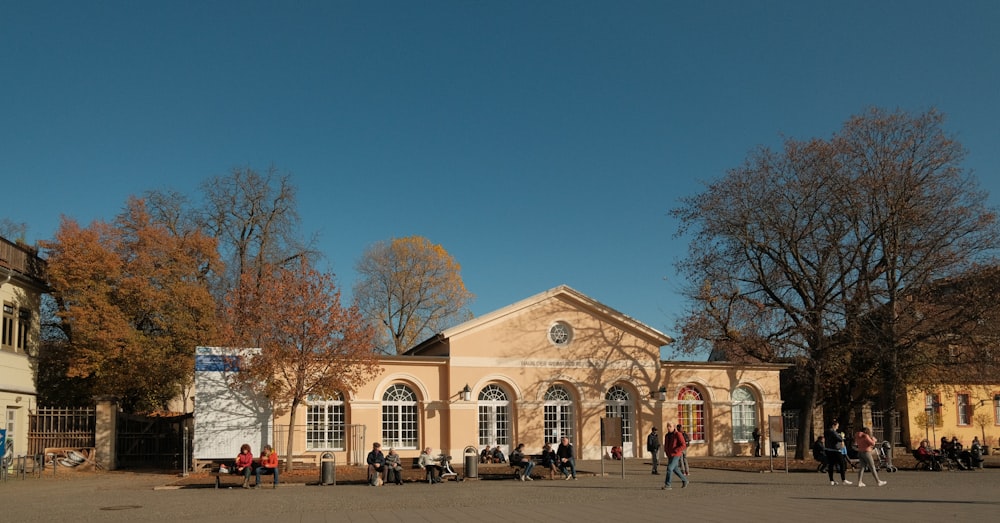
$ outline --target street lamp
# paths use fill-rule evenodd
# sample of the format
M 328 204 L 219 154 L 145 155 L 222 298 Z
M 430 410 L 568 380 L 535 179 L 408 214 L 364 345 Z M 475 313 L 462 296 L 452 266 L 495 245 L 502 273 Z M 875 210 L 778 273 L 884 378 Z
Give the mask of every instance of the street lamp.
M 471 401 L 471 389 L 467 383 L 461 391 L 460 390 L 461 397 L 463 401 L 467 402 Z

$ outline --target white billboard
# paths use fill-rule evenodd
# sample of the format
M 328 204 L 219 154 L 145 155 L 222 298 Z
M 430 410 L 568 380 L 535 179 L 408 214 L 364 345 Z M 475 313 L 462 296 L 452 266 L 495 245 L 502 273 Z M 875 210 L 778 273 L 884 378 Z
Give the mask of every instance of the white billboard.
M 260 349 L 250 348 L 241 349 L 210 347 L 197 347 L 195 358 L 195 389 L 193 455 L 195 460 L 232 460 L 238 453 L 242 443 L 249 443 L 254 453 L 258 454 L 263 445 L 271 443 L 273 411 L 267 398 L 235 384 L 233 378 L 247 360 L 260 353 Z

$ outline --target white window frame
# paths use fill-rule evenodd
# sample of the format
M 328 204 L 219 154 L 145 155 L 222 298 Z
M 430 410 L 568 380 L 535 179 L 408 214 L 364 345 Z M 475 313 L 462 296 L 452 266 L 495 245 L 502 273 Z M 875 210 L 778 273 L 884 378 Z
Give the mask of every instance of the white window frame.
M 338 394 L 330 398 L 311 397 L 308 399 L 306 437 L 306 446 L 309 451 L 330 450 L 338 451 L 345 449 L 345 406 L 342 395 Z
M 406 450 L 417 449 L 419 445 L 419 424 L 417 404 L 417 397 L 413 390 L 405 385 L 396 383 L 390 386 L 383 395 L 382 412 L 382 447 Z

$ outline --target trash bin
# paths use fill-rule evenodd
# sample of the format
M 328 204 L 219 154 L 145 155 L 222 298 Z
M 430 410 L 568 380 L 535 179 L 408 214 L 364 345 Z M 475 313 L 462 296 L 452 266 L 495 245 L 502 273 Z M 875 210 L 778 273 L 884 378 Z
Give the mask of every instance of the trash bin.
M 478 478 L 478 461 L 479 457 L 478 448 L 474 446 L 469 446 L 464 449 L 464 456 L 465 478 Z
M 335 485 L 335 459 L 332 453 L 328 452 L 324 452 L 321 456 L 321 465 L 320 469 L 321 473 L 320 482 L 323 485 Z

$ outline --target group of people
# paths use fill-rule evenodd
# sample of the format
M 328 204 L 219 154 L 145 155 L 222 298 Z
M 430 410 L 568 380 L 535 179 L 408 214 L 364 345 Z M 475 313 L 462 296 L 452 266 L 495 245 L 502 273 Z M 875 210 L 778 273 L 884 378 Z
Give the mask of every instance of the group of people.
M 568 437 L 562 437 L 557 448 L 553 449 L 551 444 L 544 443 L 540 456 L 541 466 L 549 472 L 549 479 L 553 479 L 556 473 L 561 474 L 565 480 L 576 480 L 577 476 L 576 472 L 574 451 Z M 525 443 L 519 443 L 510 455 L 510 463 L 512 467 L 518 468 L 517 479 L 521 481 L 533 481 L 531 474 L 536 464 L 525 452 Z
M 239 453 L 236 458 L 232 473 L 243 475 L 244 478 L 242 488 L 247 489 L 251 487 L 249 483 L 251 475 L 255 473 L 256 481 L 253 487 L 260 488 L 263 475 L 273 475 L 273 482 L 275 489 L 279 483 L 278 460 L 278 455 L 270 445 L 265 445 L 260 455 L 257 467 L 254 467 L 254 457 L 250 445 L 245 442 L 241 447 Z
M 672 478 L 675 474 L 682 482 L 681 488 L 687 487 L 689 471 L 687 465 L 686 454 L 689 438 L 687 434 L 683 432 L 682 424 L 673 425 L 667 424 L 667 432 L 663 437 L 662 447 L 664 455 L 667 459 L 667 468 L 665 482 L 661 489 L 666 490 L 672 490 Z M 647 449 L 652 455 L 652 475 L 659 475 L 659 454 L 661 446 L 659 433 L 657 427 L 652 427 L 651 431 L 647 438 Z
M 400 457 L 393 448 L 389 448 L 387 455 L 381 452 L 381 443 L 375 442 L 366 459 L 368 467 L 368 485 L 375 486 L 380 486 L 384 483 L 394 483 L 398 485 L 402 485 L 402 468 Z
M 946 460 L 949 465 L 960 470 L 970 470 L 976 468 L 981 468 L 985 449 L 977 437 L 973 439 L 970 449 L 966 450 L 955 435 L 949 441 L 946 436 L 941 438 L 940 447 L 937 451 L 931 448 L 928 440 L 924 439 L 914 453 L 918 460 L 927 463 L 931 470 L 940 470 L 942 462 Z
M 505 463 L 506 459 L 501 447 L 498 445 L 492 448 L 487 445 L 480 454 L 480 463 L 486 464 L 495 463 Z
M 839 424 L 838 420 L 833 420 L 824 434 L 817 439 L 813 446 L 813 454 L 815 459 L 820 462 L 820 471 L 826 471 L 831 485 L 839 485 L 834 476 L 835 472 L 839 473 L 840 483 L 847 485 L 854 485 L 851 481 L 846 479 L 846 470 L 848 463 L 848 444 L 845 434 L 839 430 Z M 864 427 L 854 435 L 854 444 L 857 450 L 857 455 L 859 463 L 857 482 L 857 487 L 866 487 L 863 477 L 866 470 L 870 471 L 878 486 L 884 486 L 887 482 L 880 479 L 873 454 L 877 443 L 868 427 Z

